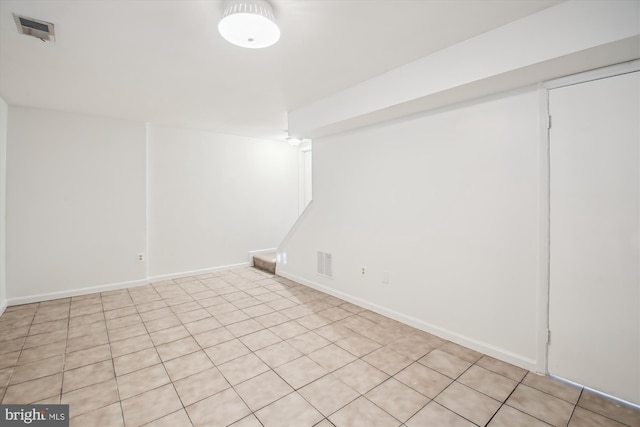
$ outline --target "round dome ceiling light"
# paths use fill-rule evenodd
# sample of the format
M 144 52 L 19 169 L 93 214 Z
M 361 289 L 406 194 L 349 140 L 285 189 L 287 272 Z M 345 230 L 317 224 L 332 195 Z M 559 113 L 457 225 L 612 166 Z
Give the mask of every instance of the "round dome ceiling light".
M 264 48 L 274 44 L 280 39 L 280 30 L 275 21 L 272 6 L 265 0 L 228 0 L 222 18 L 219 23 L 218 29 L 223 38 L 235 45 L 247 48 Z

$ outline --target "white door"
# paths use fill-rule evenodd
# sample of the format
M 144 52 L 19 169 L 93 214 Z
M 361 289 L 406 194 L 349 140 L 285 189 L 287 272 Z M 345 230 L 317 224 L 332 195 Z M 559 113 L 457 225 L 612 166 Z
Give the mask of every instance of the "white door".
M 550 274 L 549 317 L 550 340 L 548 358 L 549 373 L 640 405 L 640 71 L 549 90 L 549 106 L 552 122 L 550 133 Z

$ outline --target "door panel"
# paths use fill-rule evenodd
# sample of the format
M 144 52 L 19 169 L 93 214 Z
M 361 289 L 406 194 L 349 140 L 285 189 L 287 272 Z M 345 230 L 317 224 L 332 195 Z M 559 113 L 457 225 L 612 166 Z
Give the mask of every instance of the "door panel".
M 640 405 L 640 73 L 636 72 L 550 90 L 549 105 L 552 121 L 550 136 L 550 269 L 549 326 L 551 333 L 548 367 L 550 373 Z

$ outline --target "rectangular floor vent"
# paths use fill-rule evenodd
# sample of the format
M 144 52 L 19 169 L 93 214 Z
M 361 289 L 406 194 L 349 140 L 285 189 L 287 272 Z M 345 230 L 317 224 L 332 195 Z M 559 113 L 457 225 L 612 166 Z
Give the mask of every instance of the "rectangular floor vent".
M 329 277 L 332 277 L 332 255 L 328 253 L 319 251 L 317 253 L 317 270 L 318 274 Z

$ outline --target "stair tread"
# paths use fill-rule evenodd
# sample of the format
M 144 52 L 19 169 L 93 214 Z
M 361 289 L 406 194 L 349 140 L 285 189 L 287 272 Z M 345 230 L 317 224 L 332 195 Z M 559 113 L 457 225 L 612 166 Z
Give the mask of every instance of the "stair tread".
M 256 255 L 255 254 L 254 259 L 258 259 L 262 261 L 273 263 L 277 262 L 276 261 L 277 254 L 275 253 L 268 253 L 266 254 L 262 254 Z

